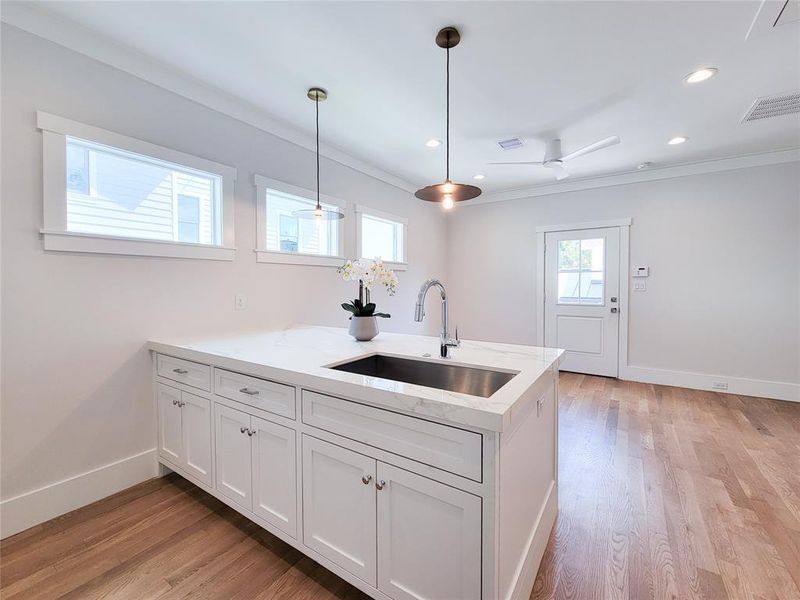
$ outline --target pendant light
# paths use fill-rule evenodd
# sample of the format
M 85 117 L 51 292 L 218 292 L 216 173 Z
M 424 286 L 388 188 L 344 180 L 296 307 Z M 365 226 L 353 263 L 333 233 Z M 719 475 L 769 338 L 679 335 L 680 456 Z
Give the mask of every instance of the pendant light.
M 457 29 L 453 27 L 447 27 L 440 30 L 436 37 L 436 44 L 446 50 L 447 57 L 446 66 L 446 178 L 443 183 L 426 186 L 415 193 L 416 197 L 422 200 L 441 203 L 446 210 L 452 208 L 455 202 L 473 199 L 481 194 L 481 189 L 475 186 L 450 181 L 449 162 L 450 120 L 449 116 L 450 84 L 449 53 L 451 48 L 455 47 L 460 41 L 460 35 Z
M 308 90 L 307 95 L 315 104 L 316 122 L 316 205 L 314 209 L 302 209 L 293 211 L 292 215 L 299 218 L 306 219 L 312 219 L 329 221 L 342 219 L 345 215 L 337 210 L 333 210 L 323 209 L 320 202 L 320 185 L 319 181 L 320 165 L 319 138 L 319 103 L 327 99 L 327 93 L 323 88 L 313 87 Z

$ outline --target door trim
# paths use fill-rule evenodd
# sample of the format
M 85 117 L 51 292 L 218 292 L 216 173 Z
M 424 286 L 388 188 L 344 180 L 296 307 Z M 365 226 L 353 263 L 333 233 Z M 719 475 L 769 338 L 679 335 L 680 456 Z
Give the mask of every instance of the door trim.
M 630 229 L 632 218 L 611 219 L 588 222 L 537 226 L 536 254 L 535 293 L 536 319 L 536 345 L 544 347 L 545 305 L 545 233 L 554 232 L 618 227 L 620 231 L 619 248 L 619 307 L 621 316 L 619 320 L 618 367 L 618 378 L 627 378 L 628 354 L 629 304 L 628 300 L 630 271 L 629 266 Z

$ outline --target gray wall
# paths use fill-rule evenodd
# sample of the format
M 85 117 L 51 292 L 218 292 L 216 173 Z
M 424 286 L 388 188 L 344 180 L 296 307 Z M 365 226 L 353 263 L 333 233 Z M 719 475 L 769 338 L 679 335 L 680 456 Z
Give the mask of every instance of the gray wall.
M 334 268 L 255 263 L 255 190 L 251 178 L 254 172 L 308 188 L 314 188 L 313 153 L 110 67 L 4 24 L 2 28 L 2 447 L 2 497 L 6 499 L 155 447 L 149 359 L 142 346 L 150 336 L 163 337 L 207 332 L 279 327 L 293 322 L 346 326 L 346 315 L 339 305 L 355 293 L 353 285 L 338 281 Z M 38 232 L 42 225 L 42 140 L 35 126 L 35 110 L 42 110 L 236 167 L 235 210 L 237 256 L 234 263 L 225 262 L 44 252 Z M 420 332 L 436 330 L 435 319 L 421 325 L 413 323 L 413 306 L 419 285 L 429 276 L 445 276 L 445 225 L 438 208 L 418 201 L 410 194 L 334 162 L 322 160 L 324 193 L 409 218 L 408 272 L 401 272 L 398 296 L 388 299 L 380 291 L 376 298 L 393 317 L 380 323 L 388 331 Z M 234 294 L 245 293 L 249 305 L 245 311 L 234 311 Z
M 596 189 L 466 207 L 448 217 L 449 255 L 447 274 L 452 283 L 453 319 L 464 337 L 529 344 L 535 341 L 536 226 L 630 217 L 634 218 L 630 233 L 630 264 L 651 267 L 646 292 L 630 292 L 629 327 L 629 365 L 782 382 L 800 383 L 800 164 L 791 163 Z

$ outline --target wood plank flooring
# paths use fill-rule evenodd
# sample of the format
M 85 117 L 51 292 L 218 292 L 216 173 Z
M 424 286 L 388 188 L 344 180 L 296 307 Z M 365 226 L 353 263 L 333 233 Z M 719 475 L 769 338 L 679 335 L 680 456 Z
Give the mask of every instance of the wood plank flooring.
M 560 432 L 560 512 L 535 584 L 531 599 L 779 599 L 800 600 L 800 404 L 632 383 L 566 373 L 561 375 Z M 153 480 L 0 542 L 0 599 L 105 598 L 141 600 L 191 598 L 224 599 L 323 599 L 363 600 L 366 596 L 322 567 L 177 476 Z

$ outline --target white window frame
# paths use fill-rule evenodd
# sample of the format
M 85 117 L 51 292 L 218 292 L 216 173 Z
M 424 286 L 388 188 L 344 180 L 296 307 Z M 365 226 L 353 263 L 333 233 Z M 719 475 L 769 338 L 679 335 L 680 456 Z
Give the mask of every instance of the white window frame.
M 77 252 L 233 261 L 235 256 L 234 211 L 234 187 L 237 171 L 232 167 L 41 111 L 37 111 L 37 127 L 43 134 L 43 228 L 39 231 L 43 236 L 45 250 Z M 218 176 L 222 180 L 221 199 L 222 245 L 145 239 L 70 232 L 67 227 L 66 147 L 68 136 L 192 168 Z
M 390 221 L 398 222 L 403 225 L 403 261 L 388 261 L 384 260 L 384 265 L 393 270 L 400 271 L 404 271 L 408 269 L 408 220 L 407 218 L 381 211 L 362 205 L 355 205 L 354 209 L 355 219 L 355 253 L 362 259 L 372 260 L 376 257 L 368 257 L 360 256 L 362 253 L 362 215 L 367 215 Z
M 346 233 L 346 218 L 337 221 L 338 230 L 337 235 L 339 242 L 338 255 L 334 256 L 268 250 L 266 247 L 267 233 L 266 212 L 267 190 L 271 189 L 313 201 L 316 199 L 316 192 L 311 190 L 266 177 L 258 174 L 254 174 L 254 184 L 256 189 L 257 221 L 256 232 L 257 236 L 255 252 L 257 263 L 270 263 L 337 267 L 343 265 L 349 250 L 348 237 Z M 346 201 L 320 193 L 320 203 L 334 205 L 340 208 L 344 214 L 348 215 L 348 205 Z

